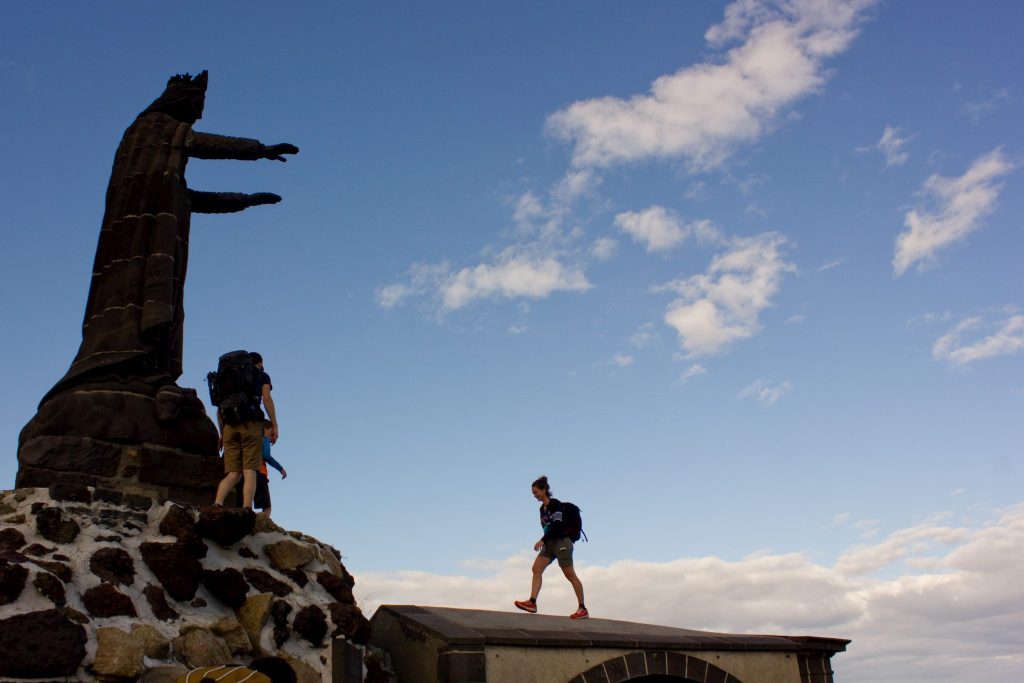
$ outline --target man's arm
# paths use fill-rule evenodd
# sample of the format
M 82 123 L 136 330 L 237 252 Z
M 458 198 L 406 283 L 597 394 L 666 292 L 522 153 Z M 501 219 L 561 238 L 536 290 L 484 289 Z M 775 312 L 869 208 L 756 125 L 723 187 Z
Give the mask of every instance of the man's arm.
M 249 160 L 270 159 L 285 162 L 283 154 L 297 154 L 299 150 L 296 146 L 287 143 L 265 146 L 257 140 L 211 134 L 193 131 L 188 143 L 188 157 L 204 159 L 222 159 Z
M 218 451 L 223 451 L 223 436 L 224 424 L 222 411 L 219 407 L 216 414 L 217 415 L 218 431 Z
M 275 406 L 271 394 L 271 388 L 269 384 L 262 385 L 262 400 L 271 423 L 269 438 L 272 444 L 277 442 L 279 432 Z

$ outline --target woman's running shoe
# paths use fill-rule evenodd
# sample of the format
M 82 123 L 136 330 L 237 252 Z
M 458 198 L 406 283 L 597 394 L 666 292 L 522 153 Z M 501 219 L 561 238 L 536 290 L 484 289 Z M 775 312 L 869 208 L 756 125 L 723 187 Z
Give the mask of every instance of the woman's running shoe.
M 531 600 L 523 601 L 516 600 L 518 601 L 514 601 L 514 605 L 519 609 L 529 613 L 537 613 L 537 607 L 535 601 Z

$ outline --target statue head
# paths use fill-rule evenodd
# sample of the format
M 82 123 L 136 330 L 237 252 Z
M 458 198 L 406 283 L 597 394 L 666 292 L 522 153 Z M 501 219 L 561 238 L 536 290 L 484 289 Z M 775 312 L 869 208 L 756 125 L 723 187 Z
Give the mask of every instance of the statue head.
M 164 91 L 142 114 L 157 112 L 167 114 L 180 121 L 190 124 L 201 118 L 205 101 L 205 95 L 207 84 L 208 72 L 204 70 L 193 78 L 190 74 L 176 75 L 170 78 Z

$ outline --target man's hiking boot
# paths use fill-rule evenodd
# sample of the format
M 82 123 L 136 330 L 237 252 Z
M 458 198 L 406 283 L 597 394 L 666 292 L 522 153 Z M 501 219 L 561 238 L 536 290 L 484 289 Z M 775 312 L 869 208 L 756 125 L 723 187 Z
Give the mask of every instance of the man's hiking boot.
M 537 613 L 537 608 L 536 604 L 533 600 L 522 601 L 516 600 L 518 601 L 514 601 L 514 605 L 519 609 L 529 613 Z
M 580 607 L 577 611 L 570 615 L 570 619 L 584 619 L 589 618 L 589 614 L 588 610 L 584 607 Z

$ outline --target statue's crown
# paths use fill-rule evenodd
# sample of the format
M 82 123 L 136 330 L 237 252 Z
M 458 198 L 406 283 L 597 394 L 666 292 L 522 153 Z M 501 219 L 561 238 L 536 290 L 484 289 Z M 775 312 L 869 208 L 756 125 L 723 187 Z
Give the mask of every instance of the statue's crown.
M 205 91 L 207 86 L 208 72 L 205 70 L 193 77 L 189 73 L 175 75 L 168 80 L 168 86 L 175 86 L 200 89 Z

